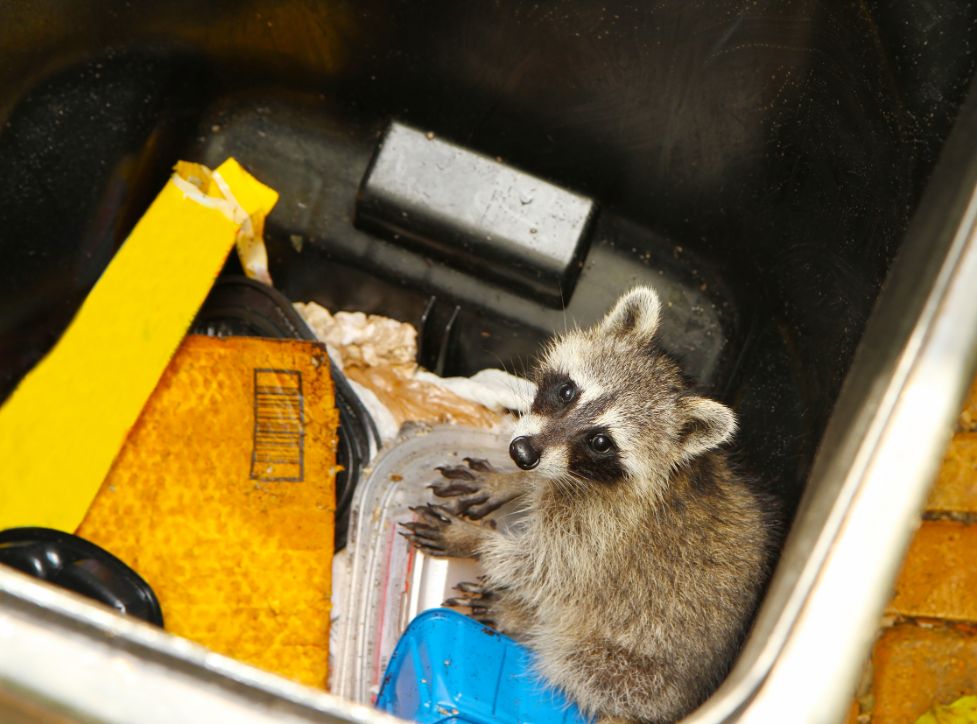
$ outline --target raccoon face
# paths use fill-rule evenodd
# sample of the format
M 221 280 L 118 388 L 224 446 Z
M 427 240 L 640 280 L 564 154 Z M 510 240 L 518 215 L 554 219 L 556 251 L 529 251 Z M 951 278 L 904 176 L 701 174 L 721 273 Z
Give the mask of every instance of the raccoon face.
M 729 440 L 737 427 L 732 411 L 720 403 L 690 393 L 675 363 L 658 350 L 655 340 L 661 308 L 657 295 L 651 288 L 637 288 L 624 295 L 605 319 L 589 330 L 568 333 L 554 341 L 545 354 L 536 375 L 537 393 L 529 413 L 518 421 L 509 453 L 518 466 L 547 479 L 569 479 L 608 486 L 628 481 L 641 485 L 661 485 L 675 468 Z

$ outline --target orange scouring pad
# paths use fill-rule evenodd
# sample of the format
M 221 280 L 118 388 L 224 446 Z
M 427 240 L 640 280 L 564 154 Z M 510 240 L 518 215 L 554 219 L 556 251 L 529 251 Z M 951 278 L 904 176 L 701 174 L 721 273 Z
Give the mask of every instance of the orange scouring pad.
M 334 517 L 337 414 L 325 348 L 309 342 L 240 338 L 216 339 L 191 335 L 184 341 L 146 405 L 77 532 L 120 557 L 146 579 L 160 598 L 167 630 L 235 658 L 315 687 L 326 687 Z

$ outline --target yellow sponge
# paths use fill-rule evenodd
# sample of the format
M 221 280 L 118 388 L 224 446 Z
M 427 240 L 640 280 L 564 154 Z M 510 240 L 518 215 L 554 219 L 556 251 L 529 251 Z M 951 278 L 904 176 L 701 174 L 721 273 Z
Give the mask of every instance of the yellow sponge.
M 314 686 L 326 687 L 333 531 L 336 436 L 338 421 L 326 353 L 320 345 L 306 342 L 232 338 L 225 340 L 190 336 L 179 349 L 128 438 L 78 532 L 127 562 L 149 582 L 161 600 L 166 629 L 246 662 Z

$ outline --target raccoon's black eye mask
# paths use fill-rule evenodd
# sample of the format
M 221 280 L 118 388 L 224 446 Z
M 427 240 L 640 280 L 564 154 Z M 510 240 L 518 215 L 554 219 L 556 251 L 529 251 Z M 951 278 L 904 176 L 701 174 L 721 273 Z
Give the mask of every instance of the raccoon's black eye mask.
M 615 484 L 623 478 L 624 472 L 618 449 L 608 430 L 601 428 L 592 428 L 581 433 L 576 439 L 570 450 L 569 461 L 570 470 L 590 481 L 607 485 Z
M 532 413 L 543 414 L 553 414 L 573 404 L 579 395 L 579 390 L 573 380 L 565 374 L 549 372 L 543 375 L 538 384 L 538 391 L 531 408 Z

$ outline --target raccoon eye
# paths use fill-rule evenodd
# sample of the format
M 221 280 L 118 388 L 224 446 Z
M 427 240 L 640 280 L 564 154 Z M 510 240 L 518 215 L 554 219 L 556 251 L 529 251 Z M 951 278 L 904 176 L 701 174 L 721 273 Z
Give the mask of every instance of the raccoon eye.
M 558 390 L 558 395 L 560 399 L 564 404 L 568 404 L 573 400 L 576 395 L 576 387 L 571 381 L 562 385 Z
M 612 442 L 610 438 L 602 433 L 599 433 L 590 438 L 589 443 L 591 448 L 596 452 L 601 453 L 605 453 L 610 450 L 612 446 Z

